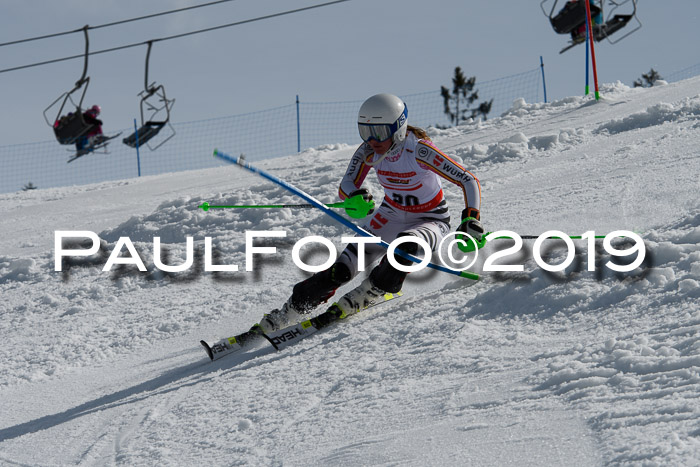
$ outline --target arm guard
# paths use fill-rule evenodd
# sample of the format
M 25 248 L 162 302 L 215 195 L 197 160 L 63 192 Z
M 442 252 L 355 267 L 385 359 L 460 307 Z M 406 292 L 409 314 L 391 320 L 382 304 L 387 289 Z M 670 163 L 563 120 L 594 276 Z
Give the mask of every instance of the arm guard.
M 340 184 L 339 192 L 339 196 L 341 200 L 345 199 L 354 191 L 360 188 L 368 173 L 371 168 L 365 162 L 368 156 L 372 156 L 373 152 L 369 144 L 363 143 L 355 152 L 352 157 L 345 174 Z
M 477 178 L 470 172 L 425 140 L 420 140 L 416 147 L 416 160 L 430 170 L 436 173 L 443 178 L 461 187 L 463 192 L 466 209 L 474 213 L 471 217 L 479 218 L 480 205 L 481 201 L 480 188 L 480 184 Z

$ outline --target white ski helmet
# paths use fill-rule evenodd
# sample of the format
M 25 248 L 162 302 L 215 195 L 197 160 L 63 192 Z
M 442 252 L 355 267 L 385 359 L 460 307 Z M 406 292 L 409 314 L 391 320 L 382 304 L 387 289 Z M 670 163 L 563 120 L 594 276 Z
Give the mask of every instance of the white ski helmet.
M 363 141 L 367 142 L 373 139 L 379 142 L 385 141 L 390 138 L 393 138 L 394 143 L 400 143 L 405 139 L 407 131 L 407 106 L 400 98 L 394 95 L 385 93 L 381 93 L 370 97 L 361 105 L 358 115 L 358 127 L 360 135 Z

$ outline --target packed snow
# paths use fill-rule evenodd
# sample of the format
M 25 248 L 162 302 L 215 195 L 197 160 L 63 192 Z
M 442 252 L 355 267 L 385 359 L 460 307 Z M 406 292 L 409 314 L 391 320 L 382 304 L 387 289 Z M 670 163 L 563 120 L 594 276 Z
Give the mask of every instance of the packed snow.
M 0 465 L 15 465 L 700 465 L 700 156 L 700 78 L 643 89 L 617 83 L 601 86 L 601 99 L 573 97 L 546 104 L 517 100 L 503 116 L 444 130 L 428 129 L 435 144 L 478 176 L 482 185 L 482 220 L 488 231 L 508 230 L 531 236 L 555 229 L 573 235 L 625 230 L 642 236 L 646 255 L 642 265 L 630 272 L 613 272 L 607 262 L 625 264 L 596 243 L 592 272 L 587 240 L 576 240 L 576 260 L 562 272 L 547 272 L 535 262 L 532 239 L 520 252 L 499 262 L 524 264 L 524 272 L 482 272 L 484 259 L 514 244 L 506 239 L 489 241 L 472 270 L 482 275 L 478 282 L 426 269 L 408 276 L 403 297 L 359 314 L 280 352 L 263 342 L 249 351 L 210 362 L 198 340 L 211 342 L 246 330 L 266 312 L 284 303 L 296 282 L 308 276 L 291 262 L 294 242 L 312 234 L 332 239 L 339 251 L 349 231 L 316 209 L 198 209 L 204 201 L 213 205 L 301 203 L 298 198 L 278 186 L 234 166 L 89 185 L 0 195 Z M 327 203 L 337 201 L 337 186 L 355 147 L 331 144 L 291 156 L 252 163 Z M 65 259 L 62 272 L 55 271 L 55 231 L 95 231 L 101 240 L 99 254 Z M 245 272 L 245 233 L 254 230 L 284 230 L 288 236 L 262 242 L 277 249 L 277 254 L 256 256 L 254 272 Z M 122 236 L 130 238 L 148 271 L 126 264 L 102 270 Z M 175 274 L 154 267 L 153 237 L 161 238 L 163 263 L 174 265 L 185 262 L 187 236 L 195 239 L 194 267 Z M 239 272 L 204 271 L 204 238 L 212 238 L 215 264 L 239 265 Z M 562 241 L 548 240 L 542 254 L 550 265 L 561 263 L 568 252 Z M 459 188 L 444 184 L 456 228 L 462 202 Z M 325 248 L 303 250 L 309 265 L 326 261 Z M 382 191 L 371 174 L 367 185 L 377 198 Z M 617 248 L 629 248 L 633 242 L 618 239 Z M 337 292 L 342 293 L 361 280 L 363 275 Z

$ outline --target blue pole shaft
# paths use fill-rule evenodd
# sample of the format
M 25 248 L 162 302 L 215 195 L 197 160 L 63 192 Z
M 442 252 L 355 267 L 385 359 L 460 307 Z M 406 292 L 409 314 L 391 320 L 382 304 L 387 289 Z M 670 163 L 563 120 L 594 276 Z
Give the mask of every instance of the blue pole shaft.
M 230 156 L 218 150 L 214 150 L 214 156 L 227 162 L 237 165 L 270 181 L 282 187 L 295 194 L 322 211 L 340 223 L 362 236 L 374 237 L 373 234 L 354 224 L 332 210 L 322 203 L 306 193 L 288 183 L 261 169 L 255 167 L 244 161 L 239 156 L 238 158 Z M 479 275 L 465 271 L 456 271 L 443 266 L 428 262 L 427 267 L 461 277 L 473 280 L 479 280 Z M 413 262 L 419 263 L 421 260 L 400 250 L 396 250 L 397 254 Z M 389 244 L 382 240 L 380 243 L 383 247 L 388 248 Z
M 299 97 L 297 94 L 296 98 L 296 102 L 297 124 L 297 140 L 298 152 L 301 152 L 300 133 L 300 106 Z
M 544 67 L 543 58 L 544 57 L 540 56 L 540 60 L 542 75 L 544 94 L 544 102 L 547 103 L 547 96 L 546 87 L 545 74 Z
M 137 123 L 136 119 L 134 119 L 135 139 L 136 144 L 137 160 L 137 166 L 138 174 L 139 178 L 141 176 L 140 159 L 139 145 L 138 132 Z

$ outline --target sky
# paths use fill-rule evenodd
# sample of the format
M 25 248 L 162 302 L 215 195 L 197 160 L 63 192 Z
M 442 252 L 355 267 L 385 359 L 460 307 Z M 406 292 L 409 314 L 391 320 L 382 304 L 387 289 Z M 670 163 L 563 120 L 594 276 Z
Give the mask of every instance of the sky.
M 545 66 L 548 101 L 583 94 L 585 82 L 585 53 L 581 45 L 560 56 L 559 52 L 568 39 L 552 30 L 537 1 L 466 2 L 459 0 L 353 0 L 340 4 L 153 44 L 148 79 L 164 86 L 169 97 L 176 99 L 171 122 L 185 122 L 264 110 L 293 103 L 297 95 L 305 102 L 359 101 L 380 91 L 401 95 L 436 90 L 450 83 L 456 65 L 481 82 L 538 68 L 542 55 Z M 697 46 L 700 5 L 696 0 L 640 1 L 637 14 L 644 27 L 617 44 L 596 43 L 599 82 L 604 83 L 622 82 L 629 85 L 652 67 L 664 75 L 700 63 Z M 23 2 L 3 2 L 0 20 L 0 43 L 78 29 L 204 3 L 200 1 L 139 1 L 36 0 Z M 54 136 L 42 117 L 44 109 L 77 81 L 83 70 L 82 60 L 73 60 L 0 74 L 0 101 L 3 109 L 0 122 L 0 146 L 50 140 Z M 97 51 L 324 3 L 320 0 L 268 1 L 238 0 L 212 6 L 90 31 L 90 50 Z M 101 104 L 105 130 L 129 128 L 139 111 L 138 93 L 144 88 L 145 45 L 89 57 L 88 75 L 90 79 L 85 105 Z M 82 32 L 50 39 L 0 47 L 0 70 L 83 53 L 84 45 Z

